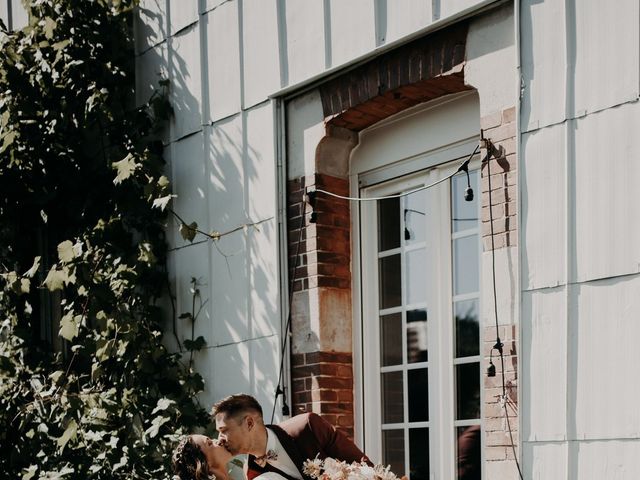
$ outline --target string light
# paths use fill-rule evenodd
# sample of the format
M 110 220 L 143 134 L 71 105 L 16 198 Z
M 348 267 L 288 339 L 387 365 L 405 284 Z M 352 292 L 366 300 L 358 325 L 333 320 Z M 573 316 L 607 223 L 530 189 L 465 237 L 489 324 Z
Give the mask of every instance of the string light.
M 466 172 L 468 182 L 469 182 L 468 165 L 471 159 L 477 152 L 480 147 L 478 144 L 469 157 L 461 164 L 457 170 L 449 175 L 430 184 L 421 186 L 411 190 L 391 195 L 376 197 L 353 197 L 340 195 L 329 191 L 312 187 L 314 190 L 307 190 L 306 194 L 308 199 L 308 202 L 314 210 L 311 216 L 315 213 L 315 199 L 317 193 L 322 193 L 332 197 L 355 202 L 378 201 L 404 197 L 433 187 L 450 179 L 457 174 L 461 172 Z M 465 196 L 465 200 L 469 201 L 473 201 L 473 192 L 469 183 Z M 314 218 L 310 222 L 315 223 Z

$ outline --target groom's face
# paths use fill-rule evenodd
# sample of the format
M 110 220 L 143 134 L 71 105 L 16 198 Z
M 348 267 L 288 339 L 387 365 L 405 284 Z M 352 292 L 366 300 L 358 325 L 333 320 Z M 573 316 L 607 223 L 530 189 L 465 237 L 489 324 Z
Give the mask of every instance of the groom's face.
M 250 430 L 247 420 L 247 415 L 240 415 L 233 417 L 221 413 L 216 415 L 216 428 L 219 433 L 218 442 L 223 446 L 232 454 L 236 455 L 244 453 L 248 453 L 249 449 L 251 428 Z

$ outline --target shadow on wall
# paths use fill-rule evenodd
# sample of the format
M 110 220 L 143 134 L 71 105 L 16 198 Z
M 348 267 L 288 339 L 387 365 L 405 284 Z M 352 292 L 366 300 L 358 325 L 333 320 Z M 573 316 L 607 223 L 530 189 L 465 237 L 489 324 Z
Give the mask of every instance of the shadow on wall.
M 278 233 L 275 215 L 275 150 L 273 146 L 273 117 L 270 104 L 262 103 L 249 111 L 239 112 L 213 124 L 203 125 L 208 103 L 208 70 L 215 67 L 205 63 L 208 30 L 204 26 L 193 22 L 166 40 L 161 39 L 167 32 L 168 16 L 152 11 L 165 2 L 156 2 L 149 11 L 145 10 L 145 21 L 155 22 L 156 26 L 138 29 L 138 34 L 149 35 L 150 48 L 141 53 L 145 65 L 153 65 L 153 70 L 141 71 L 138 86 L 145 91 L 158 80 L 158 73 L 168 72 L 171 92 L 170 99 L 175 115 L 165 142 L 174 153 L 170 159 L 173 186 L 188 185 L 187 178 L 201 186 L 206 208 L 196 207 L 206 218 L 202 227 L 206 231 L 226 232 L 241 225 L 272 218 L 259 225 L 234 232 L 215 243 L 210 241 L 198 247 L 187 247 L 172 253 L 173 287 L 178 287 L 179 307 L 176 314 L 191 310 L 190 276 L 195 275 L 201 282 L 202 301 L 207 302 L 196 326 L 196 337 L 203 334 L 208 346 L 195 356 L 195 365 L 205 379 L 206 385 L 201 400 L 205 406 L 227 394 L 242 391 L 254 393 L 266 409 L 272 408 L 280 358 L 280 324 L 278 274 Z M 179 319 L 181 339 L 191 337 L 190 323 Z M 199 171 L 205 172 L 200 180 L 190 176 Z M 190 272 L 192 266 L 198 272 L 206 272 L 203 277 Z M 178 212 L 188 221 L 192 220 L 188 212 Z M 185 244 L 178 236 L 177 248 Z M 191 148 L 181 148 L 191 141 Z M 263 199 L 264 194 L 274 198 Z

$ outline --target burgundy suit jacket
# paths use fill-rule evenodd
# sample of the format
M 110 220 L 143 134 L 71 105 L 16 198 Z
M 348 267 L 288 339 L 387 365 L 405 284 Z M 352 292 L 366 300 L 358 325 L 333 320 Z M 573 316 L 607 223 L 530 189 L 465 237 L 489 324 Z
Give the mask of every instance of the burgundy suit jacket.
M 310 479 L 302 473 L 304 460 L 330 457 L 350 463 L 354 461 L 359 462 L 363 460 L 370 464 L 372 463 L 365 454 L 350 440 L 320 416 L 314 413 L 305 413 L 293 417 L 277 425 L 267 425 L 276 435 L 285 450 L 300 472 L 303 479 Z M 289 480 L 293 480 L 293 478 L 267 463 L 264 468 L 259 466 L 254 460 L 255 456 L 249 455 L 247 466 L 247 479 L 251 480 L 263 473 L 269 471 L 277 472 Z

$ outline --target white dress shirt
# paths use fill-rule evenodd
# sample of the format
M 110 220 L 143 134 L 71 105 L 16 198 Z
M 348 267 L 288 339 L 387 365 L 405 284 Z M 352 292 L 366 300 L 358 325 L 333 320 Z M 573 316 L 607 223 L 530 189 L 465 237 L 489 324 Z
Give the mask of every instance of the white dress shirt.
M 266 451 L 273 450 L 277 456 L 277 460 L 267 460 L 267 463 L 287 474 L 292 477 L 301 480 L 303 477 L 280 442 L 276 434 L 271 429 L 267 428 L 267 433 L 268 437 L 267 442 Z M 262 474 L 260 478 L 267 480 Z

